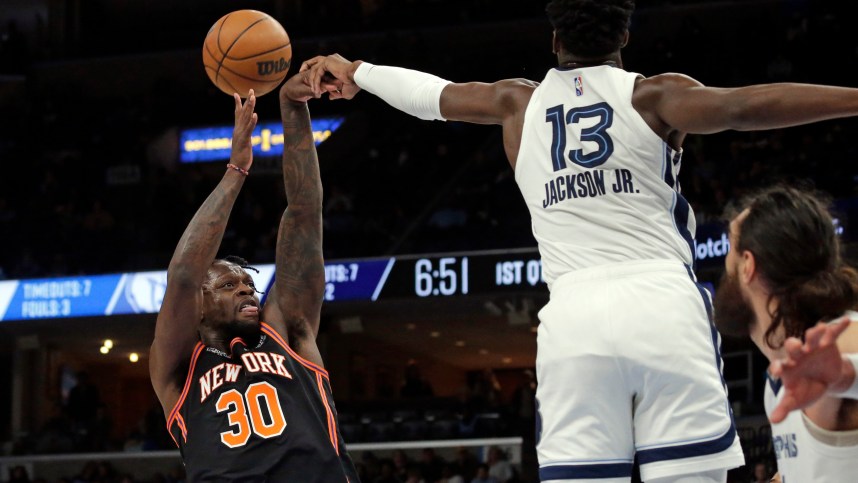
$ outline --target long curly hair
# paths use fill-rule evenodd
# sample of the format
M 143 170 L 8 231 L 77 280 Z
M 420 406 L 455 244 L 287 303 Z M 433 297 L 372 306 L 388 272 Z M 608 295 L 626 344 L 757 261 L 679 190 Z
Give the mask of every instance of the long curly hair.
M 802 338 L 805 331 L 820 321 L 834 318 L 855 307 L 858 300 L 858 273 L 843 262 L 835 226 L 825 195 L 784 185 L 778 185 L 750 195 L 738 206 L 750 210 L 741 225 L 734 250 L 749 251 L 754 254 L 757 268 L 770 289 L 770 299 L 777 299 L 778 303 L 772 314 L 772 323 L 765 335 L 766 342 L 772 349 L 782 346 L 783 340 L 778 328 L 784 327 L 784 335 Z

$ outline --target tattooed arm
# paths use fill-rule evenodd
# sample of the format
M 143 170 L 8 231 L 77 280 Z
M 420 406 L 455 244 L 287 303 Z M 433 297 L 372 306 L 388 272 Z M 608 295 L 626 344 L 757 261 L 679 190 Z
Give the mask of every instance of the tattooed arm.
M 231 210 L 245 180 L 245 175 L 234 169 L 227 168 L 225 175 L 195 214 L 179 241 L 169 265 L 166 290 L 156 322 L 154 339 L 150 348 L 149 361 L 151 382 L 166 414 L 170 412 L 178 399 L 184 383 L 186 365 L 193 349 L 199 339 L 198 328 L 202 315 L 203 305 L 201 288 L 220 245 Z M 257 115 L 254 111 L 255 97 L 252 90 L 243 105 L 238 94 L 234 94 L 235 110 L 235 122 L 230 163 L 245 170 L 250 168 L 252 161 L 251 135 L 257 121 Z
M 263 316 L 266 321 L 288 340 L 290 345 L 299 355 L 321 366 L 322 360 L 315 342 L 318 331 L 325 282 L 322 249 L 322 189 L 318 160 L 311 127 L 309 111 L 306 102 L 313 94 L 306 80 L 307 75 L 303 73 L 291 77 L 280 90 L 280 107 L 284 133 L 284 149 L 282 167 L 288 206 L 282 217 L 277 240 L 275 268 L 276 285 L 269 294 Z

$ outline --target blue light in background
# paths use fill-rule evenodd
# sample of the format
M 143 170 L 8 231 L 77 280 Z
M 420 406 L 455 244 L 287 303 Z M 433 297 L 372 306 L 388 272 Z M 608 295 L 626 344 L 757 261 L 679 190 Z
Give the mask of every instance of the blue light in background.
M 180 131 L 180 161 L 184 163 L 209 162 L 229 159 L 231 148 L 233 126 L 216 126 L 203 128 L 187 129 Z M 258 124 L 252 135 L 253 151 L 255 156 L 281 156 L 283 151 L 283 131 L 281 122 L 268 122 Z M 342 125 L 344 118 L 318 118 L 311 121 L 314 139 L 317 146 L 327 139 Z

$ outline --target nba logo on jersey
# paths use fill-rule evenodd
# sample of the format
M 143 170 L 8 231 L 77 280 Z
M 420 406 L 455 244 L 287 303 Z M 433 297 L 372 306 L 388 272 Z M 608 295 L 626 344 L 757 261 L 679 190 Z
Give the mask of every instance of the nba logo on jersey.
M 582 96 L 584 92 L 583 91 L 583 84 L 582 77 L 579 75 L 574 78 L 575 89 L 577 97 L 578 96 Z

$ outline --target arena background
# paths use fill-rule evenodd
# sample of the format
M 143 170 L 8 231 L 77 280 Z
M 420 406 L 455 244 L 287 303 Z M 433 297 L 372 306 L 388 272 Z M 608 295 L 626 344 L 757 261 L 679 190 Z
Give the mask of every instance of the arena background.
M 147 361 L 164 268 L 186 223 L 222 174 L 224 161 L 182 163 L 181 148 L 217 146 L 218 134 L 188 130 L 232 126 L 232 100 L 212 86 L 202 68 L 201 45 L 208 28 L 225 13 L 246 7 L 275 15 L 293 38 L 293 74 L 303 59 L 336 51 L 349 58 L 421 69 L 457 81 L 526 77 L 539 81 L 554 62 L 543 1 L 431 0 L 232 1 L 4 0 L 0 6 L 0 283 L 0 388 L 0 480 L 7 480 L 16 466 L 45 481 L 181 481 L 181 469 L 148 378 Z M 332 381 L 344 434 L 368 483 L 403 449 L 412 467 L 430 477 L 465 451 L 483 459 L 491 445 L 500 446 L 517 468 L 517 481 L 536 481 L 529 377 L 534 366 L 536 313 L 547 299 L 527 213 L 502 152 L 499 127 L 420 121 L 401 114 L 369 94 L 350 102 L 311 101 L 313 118 L 335 121 L 317 132 L 325 196 L 325 246 L 329 284 L 319 341 Z M 858 53 L 851 2 L 749 1 L 639 1 L 624 58 L 627 69 L 649 75 L 676 70 L 715 87 L 786 81 L 854 86 Z M 725 253 L 721 215 L 729 201 L 756 187 L 779 181 L 815 186 L 832 196 L 849 258 L 854 252 L 856 208 L 855 119 L 782 130 L 688 137 L 680 182 L 698 217 L 697 275 L 717 287 Z M 263 268 L 273 263 L 275 229 L 285 203 L 276 154 L 259 145 L 253 172 L 235 207 L 220 254 L 239 254 Z M 772 464 L 771 444 L 761 405 L 764 360 L 746 340 L 724 340 L 726 375 L 749 466 L 731 472 L 731 481 L 747 481 L 753 462 Z M 275 93 L 258 101 L 259 123 L 280 123 Z M 412 382 L 401 391 L 407 373 L 419 372 L 427 385 Z M 100 353 L 108 338 L 113 348 Z

